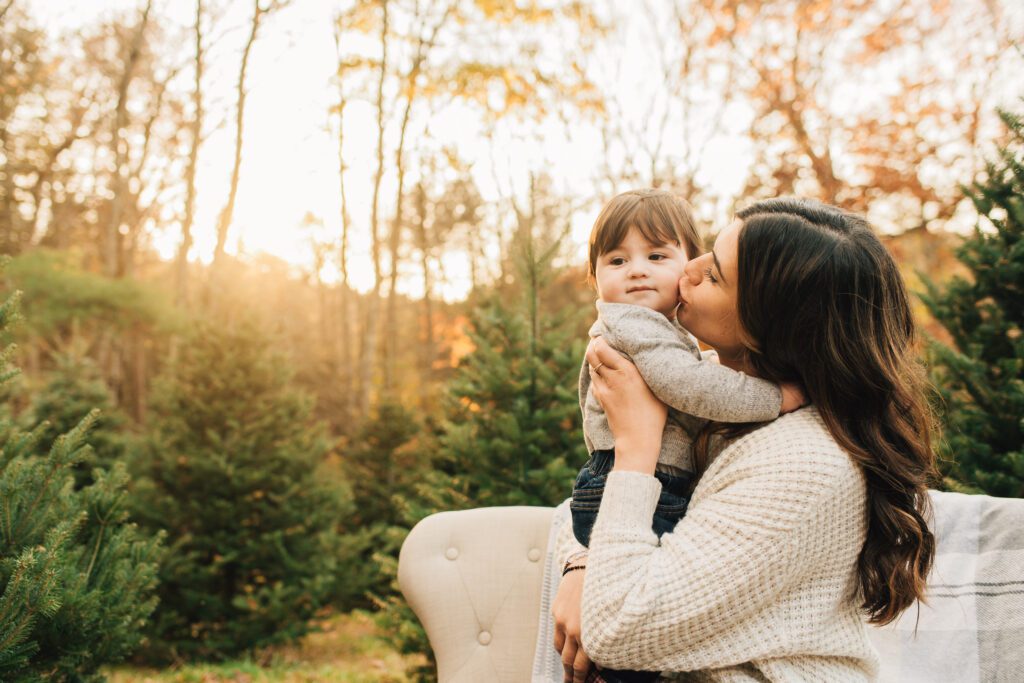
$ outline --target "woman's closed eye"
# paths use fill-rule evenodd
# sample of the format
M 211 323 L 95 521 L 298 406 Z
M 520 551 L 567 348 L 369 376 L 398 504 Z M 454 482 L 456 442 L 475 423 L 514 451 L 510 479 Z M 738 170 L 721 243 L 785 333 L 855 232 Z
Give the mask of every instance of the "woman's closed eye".
M 704 273 L 705 277 L 709 279 L 713 284 L 718 282 L 717 278 L 714 275 L 711 267 L 704 268 Z

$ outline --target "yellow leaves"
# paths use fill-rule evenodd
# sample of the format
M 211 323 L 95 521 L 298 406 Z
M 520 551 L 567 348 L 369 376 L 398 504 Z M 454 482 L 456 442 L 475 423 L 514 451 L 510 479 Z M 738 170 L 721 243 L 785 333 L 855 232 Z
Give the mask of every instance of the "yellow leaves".
M 380 3 L 376 0 L 358 0 L 351 9 L 338 15 L 336 20 L 339 29 L 343 31 L 349 30 L 367 34 L 379 31 L 381 19 L 380 10 Z
M 360 70 L 375 70 L 379 69 L 381 63 L 380 59 L 358 55 L 352 55 L 339 62 L 337 69 L 336 75 L 343 78 L 346 72 Z
M 487 19 L 501 21 L 505 23 L 519 22 L 534 23 L 551 22 L 555 16 L 553 10 L 540 7 L 535 0 L 530 2 L 524 6 L 520 7 L 516 0 L 475 0 L 474 4 L 484 15 Z

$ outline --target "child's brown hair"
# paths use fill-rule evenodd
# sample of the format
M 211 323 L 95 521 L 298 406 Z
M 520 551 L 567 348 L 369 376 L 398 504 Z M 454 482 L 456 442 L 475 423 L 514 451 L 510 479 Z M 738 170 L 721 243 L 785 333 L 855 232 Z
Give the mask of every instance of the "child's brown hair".
M 675 243 L 684 249 L 689 259 L 695 258 L 701 252 L 699 235 L 695 226 L 690 205 L 682 198 L 668 191 L 652 189 L 631 190 L 617 195 L 604 206 L 596 220 L 589 239 L 589 253 L 587 277 L 589 283 L 594 284 L 596 277 L 596 263 L 600 256 L 618 247 L 626 237 L 630 229 L 635 227 L 645 239 L 654 244 Z

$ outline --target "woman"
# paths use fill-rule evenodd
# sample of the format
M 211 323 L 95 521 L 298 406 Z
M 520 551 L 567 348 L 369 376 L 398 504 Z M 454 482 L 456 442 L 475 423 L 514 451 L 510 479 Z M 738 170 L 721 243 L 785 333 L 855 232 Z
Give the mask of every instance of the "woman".
M 679 323 L 717 351 L 722 364 L 775 382 L 800 382 L 811 405 L 771 422 L 741 428 L 709 425 L 696 449 L 702 474 L 685 519 L 659 542 L 649 526 L 659 487 L 653 473 L 666 412 L 630 363 L 597 339 L 587 350 L 594 390 L 606 412 L 619 455 L 609 477 L 586 559 L 572 561 L 585 569 L 565 573 L 553 606 L 557 647 L 569 680 L 583 681 L 592 660 L 608 668 L 700 673 L 693 678 L 718 681 L 867 680 L 877 676 L 877 657 L 868 641 L 861 614 L 876 624 L 889 623 L 923 594 L 935 542 L 926 525 L 928 502 L 926 487 L 934 467 L 923 373 L 915 357 L 915 332 L 906 290 L 893 260 L 863 219 L 831 206 L 805 200 L 779 199 L 754 203 L 720 234 L 712 252 L 690 262 L 680 283 Z

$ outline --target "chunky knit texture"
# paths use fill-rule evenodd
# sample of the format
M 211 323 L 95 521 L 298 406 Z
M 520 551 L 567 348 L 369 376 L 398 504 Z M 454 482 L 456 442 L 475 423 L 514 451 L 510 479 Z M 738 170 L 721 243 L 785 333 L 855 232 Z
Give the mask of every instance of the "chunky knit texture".
M 651 529 L 651 519 L 661 486 L 655 478 L 636 472 L 611 472 L 591 540 L 582 605 L 583 646 L 594 661 L 611 668 L 695 672 L 685 679 L 716 681 L 861 681 L 875 678 L 879 665 L 858 610 L 856 561 L 867 535 L 866 483 L 861 471 L 832 439 L 815 408 L 804 408 L 765 426 L 729 445 L 711 464 L 696 489 L 687 515 L 672 532 L 658 539 Z M 569 552 L 572 542 L 559 542 L 560 552 Z
M 654 394 L 670 407 L 658 463 L 677 470 L 692 471 L 692 439 L 708 419 L 723 422 L 755 422 L 776 419 L 781 406 L 781 391 L 777 384 L 746 375 L 709 360 L 704 360 L 695 339 L 675 321 L 645 306 L 598 301 L 599 317 L 588 332 L 591 338 L 601 336 L 612 347 L 630 359 Z M 584 438 L 589 452 L 612 449 L 615 441 L 603 409 L 591 390 L 589 366 L 584 358 L 579 379 L 579 396 L 583 419 Z

